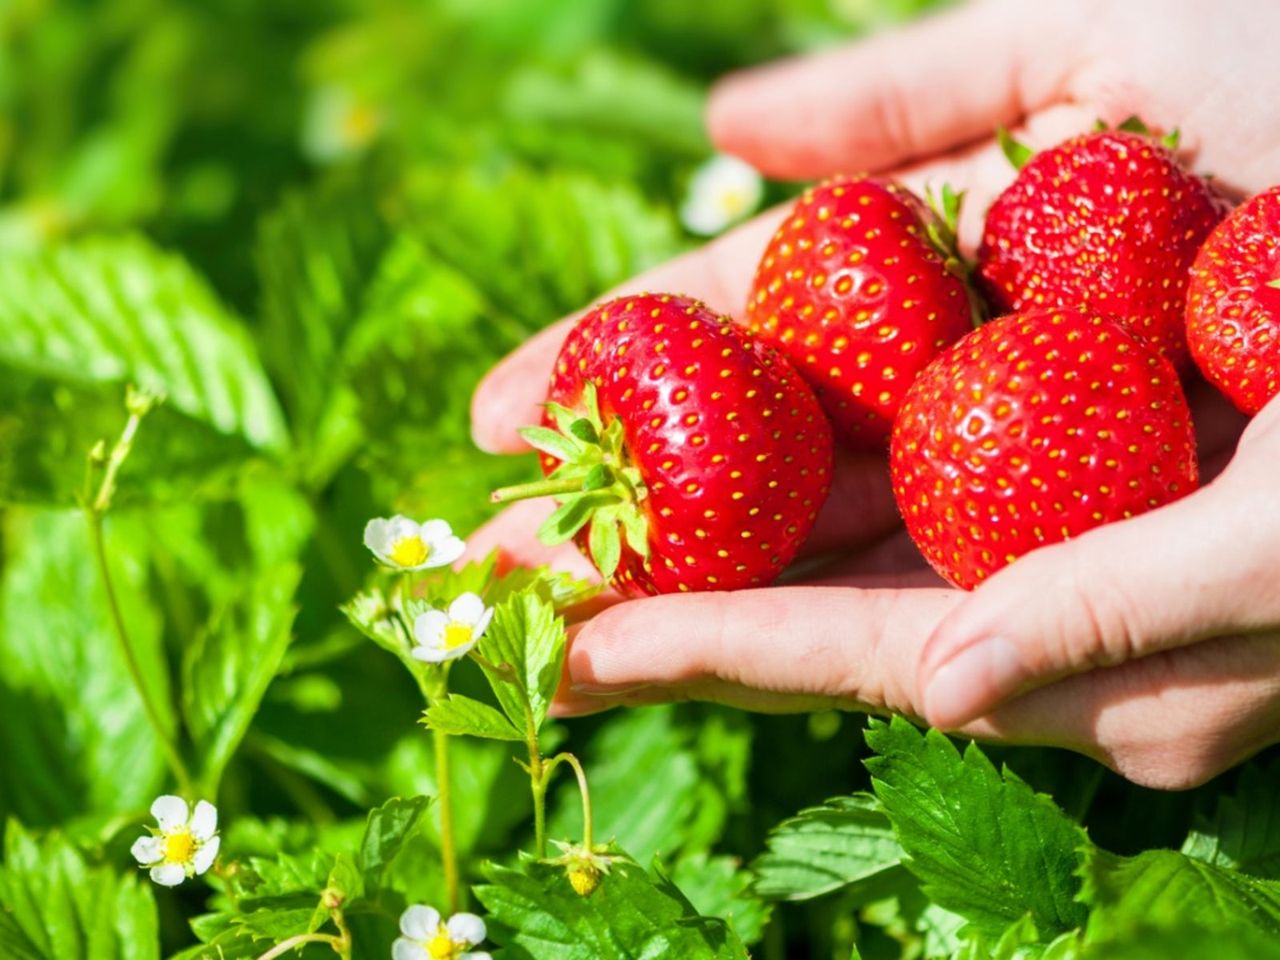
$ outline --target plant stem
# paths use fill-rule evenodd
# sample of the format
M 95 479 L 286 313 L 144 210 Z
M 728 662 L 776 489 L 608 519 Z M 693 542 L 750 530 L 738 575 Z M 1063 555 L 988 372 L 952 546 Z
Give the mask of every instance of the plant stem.
M 526 738 L 529 756 L 529 769 L 534 810 L 535 830 L 535 856 L 539 859 L 546 858 L 545 796 L 547 791 L 549 770 L 542 760 L 538 739 L 538 732 L 531 710 L 526 709 Z
M 337 952 L 341 955 L 340 944 L 342 938 L 328 934 L 309 933 L 296 935 L 279 943 L 258 957 L 257 960 L 273 960 L 307 943 L 328 943 Z M 346 955 L 349 956 L 349 945 Z
M 433 733 L 437 772 L 437 800 L 440 807 L 441 853 L 450 914 L 457 913 L 462 907 L 458 865 L 455 841 L 451 791 L 451 775 L 449 759 L 449 735 L 437 729 L 433 729 Z
M 85 492 L 85 511 L 96 562 L 100 572 L 116 638 L 128 671 L 142 703 L 146 717 L 160 744 L 168 765 L 181 793 L 189 799 L 195 799 L 194 782 L 166 725 L 158 704 L 153 697 L 144 677 L 122 613 L 112 577 L 105 544 L 104 517 L 110 507 L 119 471 L 129 454 L 142 419 L 155 403 L 157 398 L 131 391 L 126 400 L 129 416 L 120 437 L 105 458 L 105 467 L 97 493 L 90 499 L 90 489 L 94 466 L 102 463 L 103 449 L 101 443 L 90 453 Z
M 334 908 L 331 912 L 331 918 L 339 931 L 339 936 L 332 945 L 334 950 L 339 954 L 341 960 L 351 960 L 352 942 L 350 931 L 346 923 L 343 911 L 339 908 Z
M 593 849 L 593 817 L 591 800 L 585 771 L 577 757 L 570 753 L 561 753 L 552 758 L 546 765 L 546 775 L 549 781 L 551 773 L 555 766 L 562 762 L 568 764 L 573 768 L 578 784 L 582 804 L 583 818 L 583 847 L 590 853 Z
M 551 480 L 547 479 L 504 487 L 494 491 L 491 495 L 491 502 L 498 503 L 583 491 L 582 477 L 574 479 Z

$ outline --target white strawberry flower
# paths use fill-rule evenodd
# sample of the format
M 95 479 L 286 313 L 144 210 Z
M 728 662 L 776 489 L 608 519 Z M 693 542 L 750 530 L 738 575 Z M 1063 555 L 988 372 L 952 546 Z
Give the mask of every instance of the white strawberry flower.
M 377 518 L 369 521 L 365 528 L 363 542 L 381 563 L 396 570 L 413 571 L 448 566 L 460 558 L 465 549 L 465 542 L 454 535 L 450 526 L 445 520 L 435 519 L 420 523 L 400 514 L 390 518 Z
M 141 837 L 131 846 L 131 852 L 140 865 L 150 869 L 150 877 L 157 884 L 170 887 L 179 885 L 186 879 L 206 872 L 216 860 L 221 840 L 217 833 L 217 812 L 215 807 L 206 801 L 199 801 L 192 812 L 181 797 L 166 795 L 156 799 L 149 810 L 159 826 L 150 829 L 151 835 Z
M 754 167 L 735 157 L 723 154 L 714 156 L 700 166 L 691 177 L 685 197 L 679 212 L 681 222 L 692 233 L 707 236 L 717 234 L 755 211 L 763 198 L 764 180 Z
M 486 937 L 486 926 L 480 917 L 470 913 L 457 913 L 445 921 L 436 909 L 423 905 L 411 905 L 401 916 L 399 925 L 402 936 L 393 943 L 392 960 L 491 960 L 491 954 L 483 951 L 472 951 L 468 948 L 481 944 Z
M 336 84 L 319 87 L 311 93 L 305 111 L 302 134 L 302 145 L 304 153 L 316 162 L 324 164 L 333 163 L 358 155 L 379 137 L 386 125 L 386 115 L 381 107 L 345 86 Z
M 446 611 L 431 609 L 417 616 L 414 622 L 413 634 L 417 644 L 411 651 L 412 656 L 421 661 L 436 663 L 457 659 L 465 655 L 474 647 L 486 630 L 492 618 L 493 609 L 486 606 L 478 595 L 467 591 L 453 600 Z

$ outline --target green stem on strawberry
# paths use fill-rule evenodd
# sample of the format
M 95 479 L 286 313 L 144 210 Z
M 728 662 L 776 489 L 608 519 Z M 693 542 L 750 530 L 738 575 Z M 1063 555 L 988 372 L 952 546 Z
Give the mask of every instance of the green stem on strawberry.
M 521 500 L 571 493 L 582 492 L 583 486 L 581 479 L 545 479 L 540 481 L 535 481 L 503 487 L 496 490 L 491 494 L 491 503 L 505 503 Z
M 505 487 L 492 492 L 491 501 L 501 503 L 547 496 L 556 497 L 559 505 L 538 530 L 539 540 L 548 546 L 569 540 L 590 524 L 586 545 L 596 567 L 605 578 L 612 576 L 620 563 L 623 543 L 642 557 L 648 557 L 648 519 L 640 505 L 649 494 L 638 469 L 632 465 L 624 443 L 622 420 L 615 418 L 605 425 L 594 384 L 586 383 L 580 401 L 584 414 L 552 402 L 546 405 L 556 428 L 541 426 L 523 428 L 520 435 L 536 449 L 559 460 L 560 464 L 546 479 Z

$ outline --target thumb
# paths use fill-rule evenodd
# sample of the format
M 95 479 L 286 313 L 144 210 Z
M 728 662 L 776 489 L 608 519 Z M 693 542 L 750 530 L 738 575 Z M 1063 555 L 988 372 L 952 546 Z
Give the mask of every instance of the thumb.
M 998 573 L 971 594 L 941 621 L 922 652 L 918 691 L 926 718 L 937 727 L 954 728 L 985 714 L 1013 696 L 1071 674 L 1120 663 L 1210 637 L 1263 629 L 1280 619 L 1280 595 L 1273 572 L 1277 551 L 1275 532 L 1249 515 L 1247 499 L 1235 496 L 1220 482 L 1167 507 L 1120 523 L 1100 527 L 1076 539 L 1034 551 Z
M 1077 4 L 1057 2 L 1029 4 L 1022 0 L 992 0 L 964 5 L 907 27 L 817 55 L 784 61 L 727 77 L 713 93 L 708 110 L 708 125 L 715 144 L 775 177 L 806 179 L 852 170 L 881 170 L 938 153 L 989 135 L 997 125 L 1010 125 L 1056 100 L 1063 91 L 1085 23 Z

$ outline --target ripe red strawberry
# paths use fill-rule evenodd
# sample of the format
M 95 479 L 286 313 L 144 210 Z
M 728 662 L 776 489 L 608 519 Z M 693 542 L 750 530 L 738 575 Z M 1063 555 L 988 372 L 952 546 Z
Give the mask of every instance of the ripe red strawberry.
M 562 504 L 539 532 L 545 543 L 561 542 L 573 535 L 614 587 L 631 594 L 734 589 L 770 583 L 788 564 L 807 535 L 828 492 L 832 466 L 832 433 L 811 391 L 780 354 L 695 300 L 667 294 L 617 298 L 588 312 L 570 334 L 560 352 L 550 386 L 543 426 L 524 429 L 523 436 L 541 452 L 546 481 L 496 492 L 494 500 L 553 494 Z
M 1280 389 L 1280 187 L 1275 187 L 1248 200 L 1217 226 L 1202 247 L 1192 267 L 1187 306 L 1187 333 L 1192 356 L 1204 375 L 1231 399 L 1242 412 L 1256 414 Z
M 832 181 L 808 190 L 773 237 L 758 267 L 747 308 L 748 328 L 782 348 L 814 390 L 840 435 L 857 451 L 883 450 L 903 396 L 915 377 L 941 350 L 973 328 L 971 307 L 958 258 L 944 256 L 946 229 L 912 193 L 896 183 L 865 177 Z
M 1117 317 L 1158 347 L 1179 369 L 1189 367 L 1183 316 L 1188 270 L 1199 246 L 1223 213 L 1220 200 L 1204 180 L 1182 169 L 1169 149 L 1147 137 L 1117 130 L 1082 135 L 1032 157 L 990 208 L 978 257 L 978 272 L 986 293 L 1001 313 L 1043 307 L 1082 307 Z
M 940 575 L 968 590 L 1027 551 L 1074 536 L 1098 525 L 1139 514 L 1190 493 L 1198 484 L 1192 420 L 1175 369 L 1145 342 L 1114 321 L 1092 313 L 1044 310 L 1005 316 L 973 332 L 936 360 L 910 389 L 894 428 L 890 458 L 895 496 L 912 539 Z

